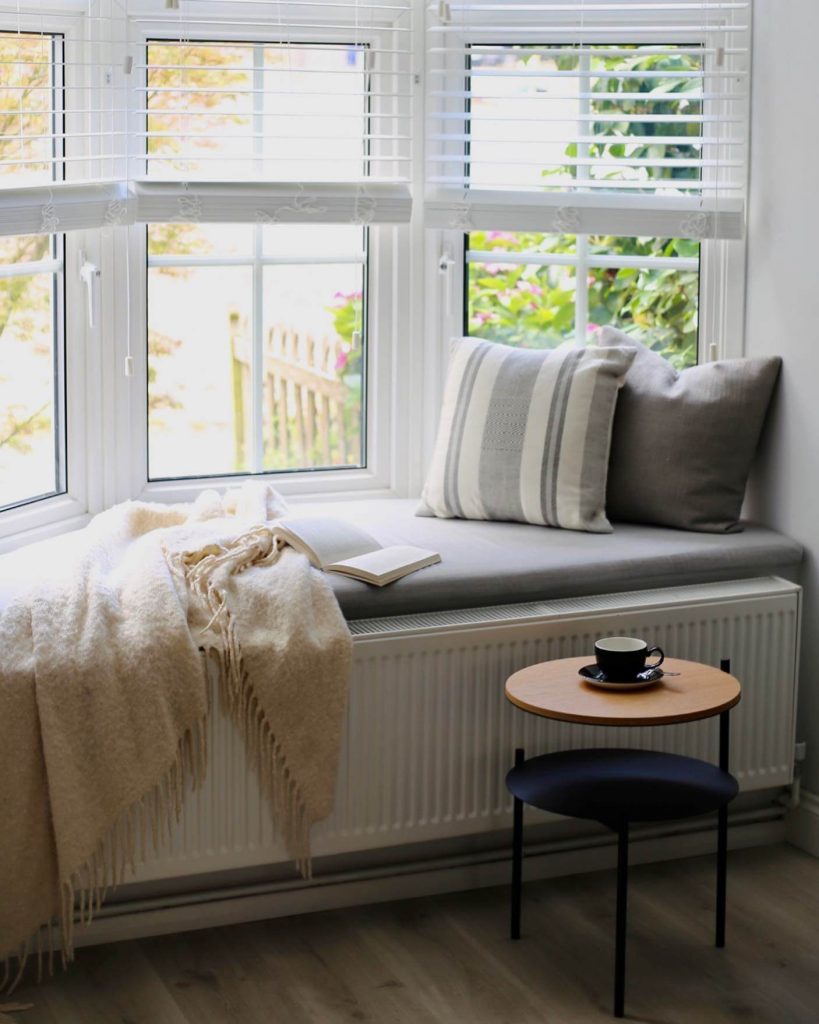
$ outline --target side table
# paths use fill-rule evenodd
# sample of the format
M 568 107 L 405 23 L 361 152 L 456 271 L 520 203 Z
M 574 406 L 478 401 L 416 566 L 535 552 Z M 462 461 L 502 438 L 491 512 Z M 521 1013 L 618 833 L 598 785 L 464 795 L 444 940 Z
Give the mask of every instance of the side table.
M 666 657 L 663 678 L 647 689 L 619 692 L 597 688 L 578 675 L 580 667 L 594 659 L 582 657 L 552 661 L 530 666 L 509 677 L 504 690 L 509 701 L 526 712 L 561 721 L 604 726 L 652 726 L 696 721 L 720 715 L 718 767 L 694 758 L 643 750 L 600 748 L 552 753 L 525 760 L 523 749 L 515 750 L 515 764 L 505 779 L 514 800 L 511 938 L 520 938 L 523 846 L 523 807 L 526 803 L 550 812 L 599 821 L 618 835 L 618 857 L 614 995 L 614 1016 L 624 1016 L 629 827 L 631 823 L 673 820 L 718 811 L 717 893 L 716 898 L 716 946 L 725 946 L 727 859 L 727 807 L 738 791 L 737 781 L 729 774 L 729 712 L 740 701 L 741 689 L 726 659 L 719 668 Z

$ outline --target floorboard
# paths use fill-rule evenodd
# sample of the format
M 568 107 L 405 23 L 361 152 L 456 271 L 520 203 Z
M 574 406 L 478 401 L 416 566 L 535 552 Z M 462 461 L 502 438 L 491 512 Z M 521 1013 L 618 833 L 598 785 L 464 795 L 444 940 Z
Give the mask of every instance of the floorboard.
M 597 1024 L 610 1018 L 615 874 L 603 872 L 531 883 L 524 886 L 523 939 L 513 944 L 508 938 L 508 889 L 490 889 L 81 949 L 71 970 L 40 985 L 27 984 L 13 996 L 16 1001 L 35 1005 L 10 1017 L 21 1024 L 404 1024 Z M 819 1024 L 819 861 L 785 845 L 732 853 L 730 864 L 728 948 L 713 949 L 714 859 L 701 858 L 634 868 L 630 884 L 627 1019 L 648 1024 Z

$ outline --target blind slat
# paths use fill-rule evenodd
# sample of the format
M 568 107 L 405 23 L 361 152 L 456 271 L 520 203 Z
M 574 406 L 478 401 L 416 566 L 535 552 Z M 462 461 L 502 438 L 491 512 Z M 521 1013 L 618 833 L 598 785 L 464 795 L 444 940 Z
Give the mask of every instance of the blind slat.
M 574 143 L 587 145 L 594 144 L 605 147 L 624 145 L 646 145 L 646 136 L 639 135 L 603 137 L 594 135 L 567 134 L 561 136 L 551 137 L 549 141 L 564 144 Z M 683 142 L 686 147 L 709 145 L 740 147 L 746 144 L 744 139 L 723 138 L 718 141 L 703 135 L 693 136 L 657 136 L 651 135 L 651 144 L 678 145 Z M 471 134 L 443 133 L 429 133 L 427 137 L 432 142 L 471 142 L 474 146 L 478 141 Z M 517 146 L 538 146 L 542 144 L 540 140 L 527 137 L 505 135 L 504 142 Z M 528 119 L 523 123 L 532 123 Z
M 621 236 L 704 238 L 716 237 L 732 239 L 741 238 L 744 230 L 744 201 L 740 198 L 721 198 L 717 201 L 709 196 L 635 195 L 627 193 L 604 196 L 598 194 L 530 193 L 475 189 L 469 203 L 455 204 L 446 191 L 434 191 L 426 198 L 426 219 L 429 227 L 461 230 L 481 230 L 540 231 L 545 233 L 572 234 L 582 233 Z

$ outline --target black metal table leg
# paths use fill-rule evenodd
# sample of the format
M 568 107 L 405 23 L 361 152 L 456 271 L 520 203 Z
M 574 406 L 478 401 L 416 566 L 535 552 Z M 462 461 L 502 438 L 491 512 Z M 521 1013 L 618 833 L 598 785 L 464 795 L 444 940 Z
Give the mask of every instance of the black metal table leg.
M 717 948 L 725 947 L 727 882 L 727 834 L 728 812 L 727 805 L 723 805 L 718 812 L 717 882 L 716 889 L 716 927 L 715 944 Z M 725 772 L 729 772 L 730 740 L 730 711 L 725 711 L 720 714 L 719 731 L 719 768 Z M 723 671 L 730 672 L 730 660 L 723 659 L 720 666 Z
M 614 1016 L 619 1018 L 624 1016 L 626 952 L 627 906 L 629 826 L 626 821 L 618 830 L 617 900 L 616 907 L 616 937 L 614 993 Z
M 523 801 L 516 797 L 514 799 L 513 824 L 513 853 L 512 874 L 511 921 L 510 933 L 513 940 L 520 939 L 522 887 L 523 833 Z M 515 767 L 522 765 L 524 761 L 524 752 L 523 748 L 516 748 L 515 753 Z

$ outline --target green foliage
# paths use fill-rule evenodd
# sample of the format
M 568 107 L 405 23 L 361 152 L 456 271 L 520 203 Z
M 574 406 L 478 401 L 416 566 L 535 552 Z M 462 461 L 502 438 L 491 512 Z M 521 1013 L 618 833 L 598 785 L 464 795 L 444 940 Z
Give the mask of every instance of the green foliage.
M 163 43 L 152 43 L 149 47 L 147 82 L 148 133 L 156 133 L 148 139 L 148 151 L 151 156 L 167 156 L 170 167 L 180 171 L 190 171 L 197 155 L 206 155 L 218 148 L 218 142 L 206 136 L 213 130 L 216 134 L 231 125 L 248 125 L 251 119 L 250 113 L 236 110 L 240 95 L 252 83 L 251 46 L 239 44 L 235 47 Z M 193 145 L 182 137 L 191 132 L 191 119 L 185 117 L 188 110 L 197 116 L 192 119 L 198 136 Z M 173 157 L 183 157 L 177 164 Z
M 700 134 L 697 122 L 639 120 L 641 115 L 661 116 L 665 114 L 697 115 L 702 113 L 702 102 L 697 94 L 701 87 L 700 78 L 613 78 L 597 78 L 592 88 L 591 113 L 613 118 L 591 123 L 591 133 L 598 141 L 588 145 L 588 155 L 597 159 L 690 160 L 699 156 L 699 145 L 692 140 Z M 592 59 L 591 71 L 621 72 L 626 75 L 642 72 L 698 72 L 701 68 L 701 58 L 695 54 L 671 53 L 643 55 L 636 46 L 633 56 L 596 57 Z M 599 163 L 594 177 L 646 180 L 647 184 L 653 179 L 698 180 L 697 167 L 674 166 L 628 167 L 612 162 L 611 166 L 601 172 Z M 558 68 L 576 69 L 578 58 L 573 54 L 557 60 Z M 577 157 L 575 144 L 569 144 L 564 152 L 567 157 Z M 565 167 L 558 169 L 561 174 L 577 172 L 580 168 Z M 655 142 L 659 138 L 674 138 L 674 142 Z M 691 93 L 691 98 L 681 99 L 681 94 Z M 640 141 L 620 142 L 626 137 Z M 624 115 L 624 120 L 616 121 L 616 115 Z
M 16 337 L 47 357 L 50 353 L 50 337 L 45 340 L 40 326 L 50 310 L 49 291 L 43 285 L 42 278 L 35 275 L 22 275 L 0 279 L 0 366 L 11 364 L 8 357 L 4 358 L 5 349 L 9 342 L 9 325 L 14 319 Z M 0 412 L 0 449 L 6 448 L 25 454 L 31 451 L 31 440 L 39 434 L 50 430 L 52 425 L 50 402 L 36 409 L 18 402 L 9 402 Z M 47 257 L 50 244 L 49 236 L 10 236 L 0 241 L 0 258 L 4 263 L 15 264 L 40 260 Z M 0 385 L 13 383 L 7 378 L 0 375 Z
M 361 290 L 348 293 L 336 292 L 334 305 L 327 308 L 333 318 L 333 328 L 343 343 L 341 352 L 336 362 L 335 370 L 346 386 L 346 394 L 343 411 L 346 435 L 354 440 L 350 456 L 355 463 L 358 459 L 358 448 L 360 444 L 360 432 L 362 409 L 361 405 L 363 392 L 363 298 Z M 358 342 L 354 337 L 355 332 L 359 332 Z
M 362 333 L 363 313 L 362 293 L 358 291 L 348 293 L 338 292 L 334 296 L 335 304 L 327 309 L 333 319 L 333 327 L 336 333 L 343 341 L 342 353 L 335 368 L 344 379 L 352 374 L 360 375 L 362 368 L 362 345 L 355 345 L 353 336 L 356 331 Z
M 4 409 L 0 419 L 0 448 L 6 447 L 22 454 L 28 454 L 31 450 L 31 439 L 42 433 L 51 430 L 52 421 L 48 404 L 44 405 L 32 413 L 30 409 L 19 404 L 14 404 Z
M 149 414 L 152 426 L 157 425 L 160 421 L 156 415 L 163 409 L 174 410 L 182 408 L 182 403 L 173 393 L 158 391 L 156 386 L 158 377 L 157 360 L 170 356 L 182 346 L 181 340 L 169 336 L 152 329 L 148 333 L 148 396 Z
M 470 249 L 499 253 L 497 262 L 469 264 L 469 299 L 468 330 L 471 335 L 521 347 L 550 348 L 574 337 L 575 278 L 573 268 L 503 263 L 504 253 L 535 252 L 574 257 L 575 238 L 527 233 L 473 232 L 468 240 Z M 613 268 L 592 270 L 587 281 L 590 330 L 610 323 L 640 338 L 679 367 L 696 363 L 698 274 L 692 271 Z M 697 243 L 675 240 L 592 236 L 587 240 L 590 254 L 600 253 L 633 256 L 696 256 Z

